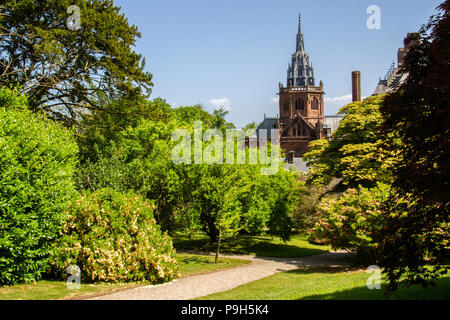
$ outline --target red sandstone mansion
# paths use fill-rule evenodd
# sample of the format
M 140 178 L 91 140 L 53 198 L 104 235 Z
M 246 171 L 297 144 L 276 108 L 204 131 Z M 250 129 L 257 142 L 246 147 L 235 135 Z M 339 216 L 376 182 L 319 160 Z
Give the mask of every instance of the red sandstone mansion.
M 279 82 L 279 117 L 275 118 L 265 118 L 262 124 L 258 127 L 257 132 L 262 129 L 278 129 L 278 141 L 286 156 L 291 163 L 294 158 L 300 158 L 307 152 L 311 141 L 327 137 L 331 134 L 332 127 L 328 122 L 324 121 L 324 92 L 322 80 L 318 86 L 316 86 L 313 67 L 309 57 L 305 50 L 304 37 L 301 28 L 301 18 L 299 15 L 299 20 L 298 31 L 296 41 L 296 51 L 291 57 L 291 61 L 288 67 L 287 74 L 286 88 Z M 274 139 L 269 134 L 269 139 L 273 141 Z M 332 124 L 340 122 L 331 120 Z
M 323 99 L 324 91 L 322 82 L 316 87 L 314 75 L 314 70 L 308 54 L 306 53 L 304 43 L 304 37 L 301 28 L 301 19 L 299 15 L 299 22 L 296 45 L 296 51 L 291 57 L 291 62 L 288 67 L 286 88 L 280 82 L 279 86 L 279 117 L 277 120 L 277 127 L 279 130 L 279 140 L 281 148 L 286 151 L 286 156 L 292 159 L 295 157 L 300 157 L 307 151 L 309 143 L 313 140 L 320 139 L 329 134 L 330 129 L 328 125 L 324 125 L 324 103 Z
M 286 87 L 279 83 L 279 117 L 273 118 L 266 118 L 256 130 L 257 136 L 260 129 L 268 129 L 268 138 L 272 141 L 276 140 L 271 135 L 271 129 L 278 129 L 278 141 L 290 163 L 301 157 L 309 150 L 309 143 L 313 140 L 330 137 L 332 133 L 338 126 L 343 115 L 324 116 L 324 90 L 322 81 L 316 86 L 313 67 L 304 45 L 304 38 L 301 28 L 301 20 L 300 15 L 296 43 L 296 51 L 291 57 L 291 61 L 288 67 Z M 406 75 L 402 73 L 400 69 L 407 51 L 420 39 L 420 35 L 416 33 L 409 33 L 404 41 L 404 48 L 400 48 L 398 52 L 398 66 L 393 65 L 384 79 L 380 81 L 373 95 L 386 93 L 395 90 L 397 86 L 405 80 Z M 361 101 L 361 73 L 355 70 L 352 74 L 352 101 Z

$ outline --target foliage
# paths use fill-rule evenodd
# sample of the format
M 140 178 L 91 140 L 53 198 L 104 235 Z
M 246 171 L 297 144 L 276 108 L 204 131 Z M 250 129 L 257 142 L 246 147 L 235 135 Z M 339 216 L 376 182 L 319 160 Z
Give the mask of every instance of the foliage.
M 285 242 L 289 240 L 291 235 L 292 226 L 291 213 L 293 209 L 293 199 L 291 195 L 294 189 L 294 182 L 297 177 L 294 173 L 281 168 L 276 175 L 269 176 L 269 184 L 265 184 L 266 190 L 266 194 L 262 196 L 269 204 L 270 212 L 270 219 L 268 225 L 271 234 L 279 236 Z
M 220 109 L 209 115 L 201 105 L 191 107 L 167 108 L 173 117 L 169 120 L 158 119 L 154 120 L 142 119 L 123 130 L 105 147 L 98 147 L 97 160 L 88 160 L 82 165 L 79 177 L 80 187 L 92 190 L 107 187 L 123 192 L 132 190 L 155 203 L 155 219 L 162 229 L 172 232 L 177 228 L 181 228 L 190 235 L 202 228 L 217 245 L 217 251 L 220 247 L 220 241 L 243 231 L 251 233 L 263 233 L 268 227 L 271 233 L 276 234 L 287 240 L 291 229 L 289 213 L 291 201 L 289 192 L 293 179 L 293 174 L 281 171 L 273 176 L 261 176 L 261 166 L 256 164 L 236 165 L 208 164 L 175 164 L 170 156 L 175 143 L 171 138 L 175 129 L 182 128 L 192 135 L 195 121 L 202 121 L 202 133 L 209 129 L 216 129 L 224 135 L 226 129 L 235 127 L 226 121 L 227 111 Z M 202 146 L 205 153 L 210 143 L 205 140 Z
M 408 74 L 406 81 L 393 93 L 387 96 L 380 110 L 385 119 L 383 127 L 385 135 L 397 135 L 402 143 L 396 145 L 388 144 L 389 149 L 402 154 L 402 161 L 394 169 L 394 188 L 393 199 L 398 198 L 405 199 L 399 204 L 392 200 L 386 210 L 390 215 L 384 235 L 385 239 L 385 249 L 381 263 L 390 279 L 390 289 L 396 289 L 399 284 L 426 283 L 427 280 L 435 278 L 449 270 L 447 265 L 450 257 L 449 235 L 450 231 L 450 169 L 449 165 L 450 153 L 450 85 L 450 1 L 446 0 L 440 5 L 439 10 L 421 30 L 422 41 L 408 51 L 402 72 Z
M 228 254 L 247 255 L 253 255 L 263 257 L 296 258 L 305 257 L 328 252 L 332 248 L 329 246 L 313 244 L 309 242 L 306 235 L 302 234 L 291 234 L 290 240 L 284 241 L 278 237 L 273 237 L 269 235 L 258 235 L 254 236 L 241 234 L 235 237 L 224 239 L 221 244 L 221 251 Z M 174 246 L 177 250 L 195 252 L 211 252 L 216 248 L 214 243 L 211 243 L 209 238 L 205 233 L 201 232 L 195 235 L 191 239 L 181 230 L 173 235 Z
M 234 124 L 226 122 L 226 115 L 230 112 L 221 107 L 220 108 L 213 111 L 213 121 L 212 128 L 216 128 L 220 129 L 222 128 L 231 129 L 235 129 L 235 128 Z
M 3 2 L 0 14 L 0 85 L 8 85 L 14 83 L 21 85 L 21 91 L 29 95 L 29 106 L 33 111 L 43 110 L 54 118 L 65 121 L 69 125 L 74 123 L 79 115 L 88 110 L 101 110 L 114 113 L 118 110 L 105 108 L 110 106 L 96 103 L 96 94 L 102 92 L 118 101 L 124 97 L 132 100 L 150 94 L 152 74 L 144 71 L 145 61 L 141 56 L 132 50 L 140 34 L 135 26 L 130 26 L 126 18 L 112 0 L 50 0 L 46 1 L 24 0 L 19 1 L 8 0 Z M 70 15 L 66 12 L 71 4 L 80 7 L 81 28 L 70 29 L 67 24 Z
M 208 127 L 212 127 L 213 123 L 213 116 L 205 110 L 202 105 L 195 105 L 193 106 L 184 106 L 173 109 L 175 118 L 178 122 L 184 125 L 187 125 L 192 127 L 195 121 L 202 121 L 203 125 Z
M 95 163 L 106 153 L 108 148 L 112 142 L 117 142 L 120 138 L 122 132 L 130 127 L 138 127 L 143 120 L 148 120 L 166 122 L 170 121 L 173 111 L 165 101 L 159 98 L 152 101 L 135 98 L 133 99 L 123 98 L 116 100 L 109 98 L 104 94 L 98 94 L 97 103 L 102 105 L 106 109 L 111 111 L 107 112 L 103 110 L 93 110 L 82 115 L 77 127 L 77 137 L 80 148 L 80 160 L 83 164 L 87 162 Z
M 21 109 L 27 106 L 28 103 L 27 98 L 25 95 L 20 94 L 20 91 L 18 87 L 9 88 L 7 87 L 2 87 L 0 90 L 0 108 L 17 109 Z
M 171 232 L 177 227 L 184 226 L 189 233 L 199 229 L 199 211 L 194 210 L 189 198 L 192 191 L 197 185 L 192 186 L 189 181 L 189 175 L 183 165 L 176 165 L 171 158 L 171 150 L 175 143 L 171 139 L 173 131 L 178 128 L 185 128 L 192 133 L 194 121 L 202 121 L 204 131 L 214 125 L 220 125 L 219 129 L 225 130 L 227 125 L 225 120 L 226 112 L 216 112 L 213 116 L 205 111 L 201 105 L 171 109 L 162 99 L 156 99 L 148 105 L 156 105 L 166 110 L 174 118 L 166 119 L 160 114 L 156 114 L 154 109 L 149 107 L 146 112 L 152 120 L 141 118 L 137 121 L 131 121 L 126 129 L 114 134 L 115 137 L 107 142 L 104 133 L 97 135 L 99 130 L 96 121 L 86 133 L 83 144 L 89 149 L 89 141 L 97 141 L 96 151 L 92 152 L 95 156 L 89 157 L 81 167 L 79 178 L 80 188 L 94 190 L 104 187 L 110 187 L 122 192 L 133 190 L 156 204 L 155 217 L 157 222 L 163 229 Z
M 140 197 L 132 193 L 122 194 L 111 189 L 101 189 L 93 193 L 85 193 L 67 209 L 67 218 L 64 225 L 63 236 L 55 248 L 53 266 L 56 274 L 64 274 L 70 265 L 76 265 L 80 267 L 83 280 L 91 282 L 99 281 L 110 282 L 146 281 L 156 283 L 170 280 L 177 276 L 177 265 L 171 240 L 167 235 L 162 234 L 159 227 L 153 217 L 153 208 L 151 203 L 145 201 Z
M 297 231 L 302 232 L 309 232 L 313 227 L 318 218 L 317 219 L 316 211 L 321 199 L 326 193 L 327 189 L 315 186 L 307 186 L 304 181 L 297 180 L 293 189 L 291 196 L 293 199 L 293 206 L 291 216 L 293 226 Z
M 335 248 L 341 248 L 358 254 L 362 261 L 368 264 L 374 264 L 378 263 L 381 250 L 382 240 L 380 233 L 386 224 L 386 217 L 382 212 L 382 207 L 389 195 L 389 186 L 378 182 L 376 187 L 370 189 L 362 187 L 358 189 L 349 189 L 338 198 L 326 197 L 321 201 L 318 207 L 318 220 L 313 228 L 312 237 L 324 239 Z
M 242 129 L 246 131 L 249 130 L 256 130 L 259 126 L 262 123 L 260 123 L 253 122 L 248 124 Z
M 244 180 L 241 173 L 245 173 L 240 166 L 234 165 L 229 166 L 221 165 L 188 165 L 183 168 L 188 171 L 186 175 L 189 179 L 189 186 L 195 185 L 188 194 L 185 194 L 185 200 L 192 205 L 193 210 L 184 212 L 186 214 L 195 214 L 199 219 L 203 229 L 208 235 L 212 242 L 217 242 L 217 255 L 220 249 L 220 241 L 226 238 L 237 234 L 243 227 L 241 223 L 242 206 L 238 200 L 238 196 Z
M 180 227 L 190 234 L 201 229 L 210 235 L 211 241 L 216 242 L 220 233 L 222 239 L 242 230 L 252 233 L 260 233 L 270 224 L 270 231 L 287 239 L 290 232 L 289 205 L 288 192 L 292 183 L 292 174 L 280 172 L 274 176 L 262 176 L 259 165 L 243 165 L 175 164 L 170 157 L 175 141 L 171 140 L 172 132 L 177 128 L 186 128 L 192 135 L 194 120 L 204 120 L 203 132 L 213 126 L 223 132 L 230 126 L 225 120 L 226 112 L 220 110 L 211 115 L 200 106 L 174 108 L 175 118 L 167 122 L 148 120 L 142 120 L 135 126 L 131 126 L 124 130 L 101 152 L 97 162 L 87 161 L 81 168 L 79 178 L 81 188 L 93 190 L 105 187 L 110 187 L 122 192 L 133 190 L 156 204 L 155 219 L 162 229 L 171 232 Z M 202 149 L 206 150 L 208 143 L 204 141 Z
M 176 166 L 170 159 L 170 152 L 172 143 L 170 139 L 175 126 L 174 122 L 163 123 L 144 119 L 137 126 L 124 129 L 115 141 L 111 141 L 101 154 L 96 162 L 87 161 L 80 169 L 79 180 L 80 188 L 92 190 L 108 187 L 121 192 L 133 190 L 149 200 L 154 200 L 156 205 L 155 216 L 157 223 L 161 225 L 164 230 L 172 230 L 174 226 L 174 219 L 175 209 L 179 203 L 180 183 Z
M 341 183 L 337 186 L 337 190 L 343 190 L 360 185 L 367 187 L 373 187 L 378 182 L 390 183 L 391 179 L 390 169 L 401 159 L 399 153 L 394 151 L 388 152 L 384 147 L 384 143 L 388 140 L 395 144 L 396 138 L 394 134 L 384 135 L 379 128 L 383 120 L 379 111 L 385 96 L 375 96 L 368 98 L 361 102 L 354 102 L 343 107 L 339 113 L 345 114 L 338 128 L 333 134 L 330 141 L 323 139 L 314 141 L 310 143 L 311 150 L 304 157 L 312 167 L 309 173 L 308 182 L 320 186 L 327 186 L 334 178 L 341 179 Z
M 202 230 L 202 225 L 200 219 L 199 211 L 194 208 L 191 203 L 184 203 L 182 202 L 177 210 L 179 210 L 177 215 L 175 215 L 175 224 L 177 228 L 182 230 L 187 235 L 189 239 L 192 239 L 194 235 Z
M 290 220 L 288 216 L 290 211 L 290 201 L 288 197 L 294 178 L 293 174 L 281 169 L 274 175 L 261 175 L 261 166 L 255 164 L 211 165 L 203 164 L 183 166 L 187 178 L 184 182 L 186 187 L 185 203 L 190 203 L 200 214 L 200 220 L 204 230 L 211 238 L 211 242 L 216 242 L 219 230 L 217 224 L 223 212 L 234 211 L 235 217 L 228 216 L 226 220 L 232 219 L 239 228 L 251 234 L 259 234 L 268 227 L 272 234 L 276 234 L 288 240 L 290 232 Z
M 64 216 L 62 212 L 68 202 L 75 194 L 73 177 L 77 160 L 77 146 L 73 138 L 72 133 L 42 116 L 34 115 L 26 109 L 26 98 L 20 96 L 13 90 L 2 88 L 0 92 L 0 167 L 0 284 L 11 284 L 36 280 L 40 279 L 43 272 L 47 269 L 51 243 L 57 238 Z
M 327 241 L 336 248 L 344 248 L 358 253 L 363 261 L 370 263 L 375 263 L 379 261 L 381 248 L 379 232 L 385 227 L 386 215 L 379 213 L 389 196 L 392 179 L 392 170 L 402 159 L 401 153 L 394 149 L 387 149 L 385 144 L 399 145 L 399 138 L 395 133 L 383 134 L 380 129 L 383 119 L 379 110 L 386 96 L 372 96 L 361 102 L 354 102 L 347 105 L 340 110 L 344 115 L 339 127 L 333 134 L 329 141 L 324 139 L 311 142 L 311 151 L 304 156 L 312 167 L 308 175 L 308 184 L 318 187 L 327 187 L 326 193 L 334 192 L 335 194 L 322 199 L 317 209 L 318 215 L 311 217 L 310 221 L 316 220 L 314 229 L 310 236 L 313 241 Z M 330 184 L 334 181 L 339 181 L 335 187 Z
M 217 253 L 220 247 L 220 242 L 226 238 L 235 236 L 240 232 L 246 232 L 252 234 L 260 234 L 268 230 L 273 234 L 279 235 L 285 240 L 289 239 L 291 228 L 289 215 L 290 205 L 289 193 L 293 180 L 293 174 L 280 168 L 275 175 L 261 175 L 261 164 L 209 164 L 203 163 L 192 165 L 179 165 L 182 179 L 182 206 L 189 209 L 178 212 L 183 215 L 193 215 L 183 220 L 194 221 L 198 219 L 194 226 L 201 225 L 204 232 L 210 237 L 210 241 L 217 244 Z

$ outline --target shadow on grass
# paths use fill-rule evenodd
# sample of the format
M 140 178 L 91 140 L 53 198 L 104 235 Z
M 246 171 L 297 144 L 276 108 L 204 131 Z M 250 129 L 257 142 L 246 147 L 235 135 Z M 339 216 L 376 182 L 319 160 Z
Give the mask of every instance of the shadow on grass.
M 305 240 L 305 247 L 284 243 L 264 237 L 246 236 L 240 236 L 235 238 L 225 240 L 221 246 L 221 253 L 239 254 L 246 255 L 250 254 L 260 257 L 298 258 L 328 252 L 326 247 L 321 248 L 321 246 L 308 244 Z M 210 243 L 208 238 L 206 237 L 191 240 L 174 236 L 174 248 L 181 250 L 189 250 L 195 252 L 213 252 L 217 249 L 215 243 Z
M 213 263 L 213 261 L 210 261 L 209 262 L 208 257 L 197 256 L 193 255 L 194 256 L 187 256 L 179 257 L 178 259 L 180 262 L 181 260 L 183 264 L 200 264 L 209 263 Z
M 324 294 L 320 294 L 310 295 L 302 298 L 299 300 L 450 300 L 450 275 L 436 280 L 434 286 L 423 287 L 419 285 L 415 285 L 407 288 L 401 288 L 389 295 L 387 295 L 385 290 L 387 286 L 383 281 L 380 290 L 369 290 L 365 285 L 350 289 Z M 338 274 L 344 272 L 354 272 L 361 269 L 355 267 L 347 268 L 338 267 L 334 268 L 326 268 L 318 268 L 300 269 L 288 271 L 286 273 L 302 275 L 315 274 L 319 273 L 328 274 Z
M 350 272 L 361 271 L 360 267 L 355 267 L 351 266 L 353 267 L 323 267 L 305 268 L 286 271 L 285 273 L 289 274 L 304 275 L 321 273 L 326 274 L 336 274 L 344 272 Z

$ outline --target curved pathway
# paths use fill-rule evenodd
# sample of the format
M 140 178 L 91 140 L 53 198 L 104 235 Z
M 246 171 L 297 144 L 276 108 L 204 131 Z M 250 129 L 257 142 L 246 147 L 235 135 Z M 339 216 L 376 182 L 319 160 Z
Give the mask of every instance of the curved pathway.
M 153 286 L 147 286 L 124 290 L 110 294 L 92 298 L 92 300 L 186 300 L 200 297 L 215 293 L 229 290 L 246 283 L 266 277 L 276 273 L 300 268 L 315 267 L 341 267 L 350 266 L 350 254 L 343 252 L 330 252 L 301 258 L 276 258 L 245 256 L 222 256 L 252 260 L 251 264 L 206 274 L 195 275 L 179 279 L 165 284 Z

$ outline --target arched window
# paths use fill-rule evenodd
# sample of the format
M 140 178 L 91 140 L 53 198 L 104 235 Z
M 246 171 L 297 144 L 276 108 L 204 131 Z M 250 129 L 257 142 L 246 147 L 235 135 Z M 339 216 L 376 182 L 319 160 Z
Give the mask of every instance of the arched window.
M 302 128 L 300 124 L 298 124 L 297 129 L 297 135 L 299 136 L 303 136 L 303 132 Z
M 300 101 L 300 109 L 303 110 L 304 110 L 304 101 L 302 98 Z
M 312 101 L 311 109 L 314 110 L 318 110 L 319 104 L 317 97 L 314 97 Z
M 297 99 L 295 102 L 295 110 L 298 110 L 299 108 L 299 102 Z

